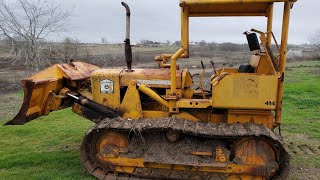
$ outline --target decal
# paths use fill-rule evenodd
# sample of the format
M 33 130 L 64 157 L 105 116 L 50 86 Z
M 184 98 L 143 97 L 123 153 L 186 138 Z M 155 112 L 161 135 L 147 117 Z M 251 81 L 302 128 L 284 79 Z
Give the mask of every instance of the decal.
M 114 82 L 112 80 L 106 79 L 105 80 L 101 80 L 100 83 L 100 93 L 103 94 L 112 94 L 114 91 Z
M 141 84 L 154 85 L 170 85 L 170 80 L 137 80 L 137 82 Z
M 273 106 L 277 104 L 273 101 L 267 101 L 263 104 L 271 106 Z

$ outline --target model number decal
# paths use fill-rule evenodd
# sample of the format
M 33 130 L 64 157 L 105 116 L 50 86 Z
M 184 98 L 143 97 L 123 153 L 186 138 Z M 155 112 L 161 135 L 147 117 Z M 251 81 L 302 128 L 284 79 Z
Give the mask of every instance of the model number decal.
M 152 85 L 170 85 L 170 80 L 137 80 L 138 83 Z
M 276 105 L 275 101 L 266 101 L 265 104 L 266 105 L 272 106 Z

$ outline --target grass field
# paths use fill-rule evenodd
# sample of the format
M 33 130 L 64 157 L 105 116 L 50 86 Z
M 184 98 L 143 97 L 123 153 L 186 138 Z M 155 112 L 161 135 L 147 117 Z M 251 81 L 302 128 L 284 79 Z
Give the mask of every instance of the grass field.
M 60 111 L 51 113 L 49 116 L 41 117 L 23 126 L 0 126 L 0 179 L 95 179 L 84 171 L 84 168 L 80 165 L 79 154 L 79 148 L 82 138 L 87 130 L 94 124 L 72 113 L 69 109 Z M 284 136 L 287 148 L 292 156 L 291 164 L 292 164 L 290 179 L 320 179 L 320 61 L 306 61 L 304 62 L 297 62 L 288 64 L 288 69 L 286 79 L 283 114 L 282 136 Z M 6 93 L 1 95 L 0 117 L 0 123 L 3 124 L 18 112 L 23 96 L 22 91 L 12 93 Z

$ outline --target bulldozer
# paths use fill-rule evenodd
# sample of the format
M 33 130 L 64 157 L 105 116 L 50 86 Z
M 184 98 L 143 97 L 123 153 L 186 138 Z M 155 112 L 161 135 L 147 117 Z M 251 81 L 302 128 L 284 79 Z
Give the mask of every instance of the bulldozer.
M 296 0 L 180 0 L 179 4 L 181 12 L 181 47 L 173 54 L 163 54 L 154 58 L 159 67 L 154 69 L 144 69 L 132 68 L 132 51 L 130 43 L 130 8 L 126 3 L 122 3 L 126 10 L 126 33 L 124 48 L 127 67 L 123 69 L 103 68 L 83 62 L 71 61 L 67 63 L 53 65 L 23 80 L 24 97 L 23 104 L 18 114 L 5 125 L 22 125 L 41 116 L 69 107 L 77 114 L 96 124 L 87 132 L 81 144 L 81 162 L 88 173 L 100 179 L 134 178 L 149 179 L 262 179 L 286 179 L 290 171 L 289 161 L 290 157 L 284 146 L 282 136 L 275 132 L 276 128 L 280 129 L 287 49 L 290 12 Z M 189 57 L 189 17 L 216 17 L 218 16 L 259 16 L 266 17 L 266 31 L 252 29 L 244 33 L 252 55 L 247 64 L 236 67 L 225 67 L 217 68 L 212 64 L 214 70 L 210 79 L 210 90 L 205 90 L 202 84 L 204 73 L 200 74 L 199 88 L 195 88 L 193 76 L 188 69 L 180 69 L 176 60 Z M 281 43 L 278 43 L 273 32 L 273 10 L 276 3 L 283 4 L 283 13 Z M 270 48 L 273 43 L 276 48 Z

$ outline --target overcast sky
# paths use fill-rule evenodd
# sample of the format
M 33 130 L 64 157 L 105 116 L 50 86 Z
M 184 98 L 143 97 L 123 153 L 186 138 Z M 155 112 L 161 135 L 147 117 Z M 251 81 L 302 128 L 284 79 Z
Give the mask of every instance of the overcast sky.
M 51 37 L 51 39 L 59 41 L 62 37 L 67 36 L 78 39 L 82 42 L 101 42 L 102 37 L 113 43 L 123 41 L 125 28 L 125 11 L 118 0 L 55 0 L 62 4 L 64 8 L 69 9 L 73 11 L 73 15 L 69 22 L 72 27 L 67 35 L 61 35 L 58 37 Z M 179 0 L 125 0 L 130 6 L 132 13 L 132 19 L 131 24 L 132 30 L 131 35 L 133 43 L 142 40 L 149 40 L 165 42 L 167 40 L 174 41 L 180 39 L 180 27 Z M 191 18 L 190 23 L 190 41 L 196 41 L 205 40 L 208 42 L 229 42 L 242 43 L 246 42 L 245 38 L 242 33 L 254 27 L 258 29 L 265 30 L 266 24 L 266 17 L 244 17 L 232 18 L 212 17 L 210 18 Z M 296 44 L 308 43 L 310 35 L 318 29 L 320 29 L 320 0 L 298 0 L 292 11 L 289 38 L 289 43 Z M 283 3 L 276 3 L 280 5 L 275 6 L 274 25 L 274 31 L 278 39 L 280 39 Z

